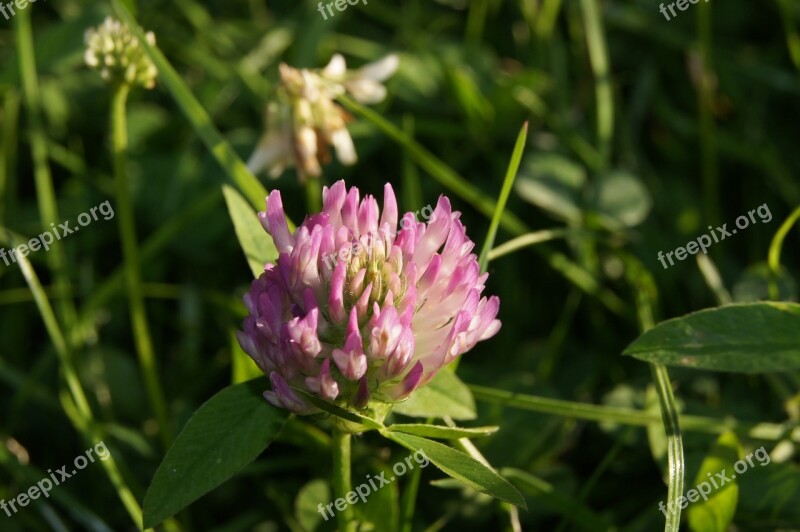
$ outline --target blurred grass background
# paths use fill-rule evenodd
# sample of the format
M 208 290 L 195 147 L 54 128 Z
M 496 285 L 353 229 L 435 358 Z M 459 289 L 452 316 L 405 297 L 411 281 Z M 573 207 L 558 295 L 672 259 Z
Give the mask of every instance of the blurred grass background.
M 138 2 L 138 17 L 238 154 L 246 159 L 263 131 L 263 110 L 282 60 L 296 67 L 321 67 L 338 51 L 355 67 L 394 51 L 401 55 L 401 70 L 388 82 L 389 98 L 374 109 L 490 198 L 498 196 L 515 137 L 525 119 L 530 122 L 526 158 L 508 208 L 528 230 L 569 227 L 574 235 L 491 261 L 488 291 L 501 297 L 502 334 L 468 354 L 458 369 L 464 381 L 538 395 L 640 408 L 650 403 L 648 366 L 618 354 L 638 333 L 635 300 L 645 291 L 654 298 L 656 321 L 718 304 L 718 297 L 691 258 L 664 271 L 655 257 L 766 203 L 773 217 L 713 246 L 709 255 L 734 299 L 766 298 L 763 263 L 773 234 L 799 201 L 797 135 L 800 56 L 800 5 L 789 0 L 701 2 L 667 22 L 655 2 L 575 0 L 369 1 L 323 20 L 314 1 Z M 240 355 L 230 339 L 245 312 L 240 299 L 251 278 L 219 190 L 226 177 L 163 86 L 134 93 L 129 101 L 130 173 L 148 316 L 172 431 L 177 431 L 200 403 L 231 381 L 233 359 Z M 42 231 L 42 172 L 52 172 L 59 221 L 70 220 L 108 199 L 115 204 L 108 122 L 110 92 L 97 75 L 83 66 L 83 32 L 112 12 L 105 2 L 55 0 L 33 4 L 0 27 L 0 225 L 29 238 Z M 136 359 L 121 271 L 122 258 L 115 219 L 96 223 L 63 241 L 63 276 L 53 251 L 30 256 L 72 346 L 78 374 L 93 407 L 96 424 L 139 500 L 163 453 Z M 653 530 L 663 525 L 657 502 L 665 498 L 657 433 L 536 414 L 480 402 L 481 423 L 499 423 L 504 429 L 478 445 L 494 465 L 533 472 L 569 499 L 566 510 L 541 497 L 529 497 L 530 511 L 519 516 L 526 531 L 578 527 L 570 513 L 588 511 L 600 529 Z M 0 264 L 0 498 L 8 499 L 87 448 L 62 408 L 58 358 L 18 266 Z M 179 516 L 186 530 L 301 530 L 311 525 L 294 510 L 298 491 L 307 481 L 329 475 L 325 438 L 310 429 L 289 430 L 259 462 Z M 481 246 L 490 220 L 420 167 L 410 152 L 387 137 L 373 122 L 360 117 L 351 127 L 360 159 L 356 167 L 327 166 L 324 181 L 342 179 L 378 196 L 385 181 L 392 182 L 405 210 L 417 211 L 445 192 L 461 210 L 470 235 Z M 684 412 L 754 421 L 797 421 L 799 380 L 793 375 L 754 377 L 672 370 Z M 57 490 L 64 498 L 38 501 L 11 519 L 0 514 L 2 530 L 131 529 L 131 522 L 101 467 L 94 466 Z M 426 469 L 415 519 L 418 529 L 511 529 L 509 513 L 483 497 L 428 486 L 439 475 Z M 783 504 L 766 495 L 775 478 L 742 478 L 737 524 L 744 530 L 800 526 L 800 510 L 785 501 L 800 500 L 800 476 L 792 453 L 782 474 Z M 24 105 L 17 18 L 31 17 L 42 123 Z M 261 178 L 267 189 L 280 188 L 290 217 L 303 220 L 305 194 L 291 171 L 275 182 Z M 796 300 L 797 230 L 784 243 L 782 298 Z M 714 437 L 686 432 L 687 488 Z M 375 453 L 376 440 L 368 435 L 356 447 L 357 464 L 393 463 L 387 448 Z M 37 167 L 31 154 L 40 140 L 45 156 Z M 504 225 L 495 245 L 518 236 Z

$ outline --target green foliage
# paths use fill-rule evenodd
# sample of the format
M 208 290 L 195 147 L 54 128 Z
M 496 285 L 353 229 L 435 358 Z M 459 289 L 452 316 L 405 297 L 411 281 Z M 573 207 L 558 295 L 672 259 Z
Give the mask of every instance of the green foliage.
M 471 393 L 465 384 L 451 371 L 440 371 L 428 384 L 417 391 L 406 401 L 396 404 L 393 412 L 413 417 L 426 417 L 442 418 L 447 416 L 457 420 L 470 420 L 476 418 L 475 404 Z
M 798 293 L 800 194 L 796 134 L 800 97 L 800 12 L 796 3 L 700 2 L 669 22 L 647 2 L 450 0 L 359 3 L 325 21 L 313 2 L 198 0 L 166 2 L 64 0 L 29 4 L 7 20 L 0 14 L 0 244 L 5 251 L 107 200 L 120 213 L 13 263 L 0 263 L 0 499 L 9 501 L 98 441 L 106 441 L 112 457 L 87 469 L 0 523 L 3 530 L 125 530 L 140 527 L 143 501 L 146 522 L 167 530 L 336 530 L 336 519 L 323 520 L 316 506 L 332 501 L 332 426 L 364 429 L 352 439 L 353 486 L 403 460 L 408 449 L 425 449 L 442 470 L 417 468 L 353 506 L 361 530 L 663 530 L 666 520 L 656 505 L 671 491 L 687 492 L 709 472 L 730 469 L 733 448 L 767 448 L 774 458 L 684 511 L 681 524 L 700 530 L 800 529 Z M 340 52 L 354 68 L 392 52 L 402 59 L 383 103 L 366 107 L 342 98 L 359 160 L 352 168 L 331 162 L 310 194 L 340 178 L 374 196 L 390 181 L 405 211 L 416 211 L 445 193 L 464 223 L 487 276 L 486 293 L 500 296 L 501 332 L 460 359 L 457 375 L 447 370 L 390 412 L 347 412 L 314 398 L 323 413 L 287 418 L 260 397 L 270 381 L 237 344 L 243 316 L 242 293 L 278 252 L 256 218 L 268 189 L 280 190 L 287 213 L 299 222 L 313 203 L 291 169 L 275 180 L 252 175 L 243 162 L 265 133 L 264 109 L 279 77 L 279 63 L 318 69 Z M 83 64 L 83 31 L 113 15 L 157 36 L 146 52 L 160 66 L 156 89 L 133 91 L 127 103 L 127 172 L 139 257 L 125 263 L 118 235 L 122 216 L 112 173 L 109 87 Z M 658 262 L 658 251 L 667 252 L 740 217 L 755 205 L 768 205 L 772 216 L 667 269 Z M 145 379 L 134 348 L 146 335 L 131 328 L 125 274 L 137 268 L 154 357 Z M 146 386 L 161 388 L 169 429 L 183 432 L 166 457 Z M 529 510 L 520 511 L 481 492 L 518 502 L 522 492 Z M 683 459 L 688 475 L 679 489 Z
M 796 369 L 800 368 L 800 305 L 793 303 L 751 303 L 704 310 L 664 322 L 647 332 L 629 346 L 624 353 L 642 360 L 676 366 L 746 373 L 758 373 Z
M 155 474 L 144 500 L 144 527 L 149 528 L 172 516 L 211 490 L 223 483 L 261 454 L 277 436 L 287 417 L 287 412 L 267 404 L 261 394 L 264 388 L 264 379 L 256 379 L 245 383 L 233 385 L 221 391 L 202 405 L 187 423 L 167 453 Z
M 499 430 L 499 427 L 472 427 L 468 428 L 454 427 L 448 427 L 436 425 L 424 424 L 394 424 L 389 427 L 389 432 L 398 432 L 436 439 L 455 439 L 475 437 L 489 435 Z
M 725 433 L 719 437 L 708 455 L 703 461 L 695 478 L 694 486 L 699 486 L 704 482 L 704 491 L 700 492 L 701 500 L 697 500 L 699 490 L 695 487 L 694 500 L 690 504 L 687 512 L 689 527 L 696 532 L 724 532 L 728 530 L 736 511 L 739 493 L 738 483 L 741 482 L 741 474 L 738 482 L 734 471 L 735 463 L 743 456 L 739 441 L 733 433 Z M 732 479 L 714 490 L 708 495 L 706 487 L 711 488 L 716 481 L 723 482 L 716 476 L 721 474 L 725 479 Z
M 258 277 L 264 272 L 264 265 L 277 259 L 278 252 L 270 236 L 265 231 L 258 220 L 257 213 L 249 206 L 244 198 L 234 189 L 227 185 L 223 185 L 222 189 L 231 219 L 238 239 L 254 277 Z
M 413 435 L 396 432 L 386 432 L 385 436 L 414 452 L 422 451 L 429 460 L 441 470 L 450 476 L 479 491 L 484 492 L 494 497 L 523 508 L 527 507 L 524 498 L 514 487 L 490 468 L 467 454 L 437 442 Z

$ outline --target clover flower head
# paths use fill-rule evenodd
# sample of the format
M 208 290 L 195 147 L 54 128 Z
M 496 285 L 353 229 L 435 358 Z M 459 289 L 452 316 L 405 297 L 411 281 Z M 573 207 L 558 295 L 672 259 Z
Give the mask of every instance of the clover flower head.
M 278 190 L 268 196 L 266 212 L 258 213 L 263 227 L 271 235 L 280 255 L 252 284 L 244 299 L 249 315 L 237 336 L 241 346 L 269 378 L 272 388 L 263 395 L 270 403 L 302 415 L 319 411 L 295 390 L 300 389 L 345 408 L 356 409 L 404 400 L 417 388 L 427 383 L 438 370 L 500 329 L 498 297 L 481 297 L 488 274 L 482 274 L 458 212 L 452 212 L 449 200 L 442 195 L 427 222 L 419 222 L 413 213 L 405 213 L 398 226 L 398 208 L 391 185 L 385 184 L 382 213 L 372 195 L 361 199 L 358 188 L 347 189 L 343 180 L 323 190 L 323 211 L 308 217 L 294 232 L 290 233 Z
M 85 33 L 84 39 L 86 46 L 84 58 L 87 65 L 99 71 L 103 79 L 113 84 L 126 84 L 130 86 L 139 85 L 151 90 L 155 85 L 155 81 L 158 73 L 155 66 L 146 54 L 139 41 L 128 26 L 108 16 L 101 25 L 96 28 L 89 28 Z M 149 44 L 155 45 L 155 35 L 151 32 L 146 32 L 146 38 Z
M 357 161 L 355 149 L 346 125 L 353 118 L 334 100 L 340 96 L 347 94 L 363 104 L 375 104 L 386 98 L 386 90 L 382 83 L 396 71 L 399 63 L 397 55 L 391 55 L 354 71 L 348 71 L 343 56 L 336 54 L 325 68 L 315 70 L 294 68 L 283 63 L 279 66 L 280 80 L 275 99 L 268 104 L 266 113 L 267 131 L 248 162 L 248 167 L 255 173 L 267 168 L 271 177 L 278 177 L 287 167 L 296 166 L 301 182 L 308 176 L 317 177 L 321 175 L 321 165 L 330 162 L 330 146 L 335 149 L 337 158 L 342 164 L 351 165 Z

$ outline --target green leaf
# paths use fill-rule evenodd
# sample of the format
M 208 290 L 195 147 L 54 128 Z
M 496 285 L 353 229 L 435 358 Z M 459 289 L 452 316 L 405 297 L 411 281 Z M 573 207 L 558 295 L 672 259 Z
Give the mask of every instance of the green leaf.
M 709 454 L 702 462 L 694 483 L 698 487 L 687 491 L 686 495 L 689 500 L 704 497 L 689 503 L 687 514 L 690 528 L 697 532 L 725 532 L 731 523 L 735 514 L 738 500 L 739 490 L 738 484 L 735 479 L 734 465 L 742 455 L 740 444 L 734 433 L 726 432 L 720 436 Z M 716 482 L 717 473 L 732 480 L 713 490 L 712 481 Z
M 438 439 L 455 439 L 477 437 L 493 434 L 500 428 L 496 426 L 474 427 L 468 428 L 440 426 L 441 425 L 423 424 L 394 424 L 388 427 L 386 431 L 403 433 Z
M 287 418 L 288 412 L 270 405 L 261 397 L 266 382 L 262 378 L 225 388 L 202 405 L 186 424 L 158 468 L 144 499 L 144 528 L 150 528 L 176 513 L 224 482 L 256 458 L 278 434 Z
M 393 411 L 400 414 L 413 417 L 434 418 L 442 418 L 447 416 L 457 420 L 471 420 L 477 417 L 473 395 L 468 388 L 450 369 L 443 369 L 433 378 L 429 384 L 415 391 L 409 399 L 404 402 L 396 404 Z
M 479 491 L 522 508 L 527 509 L 525 500 L 516 488 L 493 470 L 464 453 L 440 443 L 413 435 L 386 431 L 383 436 L 415 452 L 422 451 L 428 459 L 442 471 L 450 476 Z
M 324 505 L 331 500 L 331 494 L 329 486 L 327 482 L 321 479 L 315 479 L 304 485 L 300 490 L 295 501 L 295 516 L 298 522 L 306 532 L 313 532 L 320 525 L 324 518 L 317 508 L 320 503 Z M 331 518 L 326 513 L 325 517 Z
M 589 189 L 590 200 L 589 205 L 600 217 L 604 224 L 612 230 L 637 226 L 645 220 L 652 207 L 652 199 L 650 193 L 638 177 L 623 171 L 612 171 L 600 175 L 591 182 Z
M 587 178 L 583 167 L 557 153 L 531 155 L 527 158 L 521 170 L 515 188 L 521 198 L 543 209 L 559 219 L 573 223 L 579 223 L 582 217 L 581 210 L 581 194 L 587 182 Z
M 740 304 L 705 310 L 663 322 L 642 335 L 625 350 L 624 354 L 646 361 L 668 365 L 734 372 L 755 373 L 792 370 L 800 368 L 800 305 L 793 303 L 763 303 Z
M 737 302 L 752 302 L 769 300 L 790 301 L 796 301 L 798 297 L 797 283 L 792 276 L 785 268 L 781 268 L 777 274 L 773 274 L 767 263 L 762 262 L 749 267 L 744 272 L 733 287 L 733 299 Z M 777 297 L 771 297 L 770 292 L 770 286 L 772 282 L 777 290 Z
M 243 196 L 233 188 L 223 184 L 222 189 L 231 219 L 238 239 L 251 270 L 257 279 L 264 271 L 264 265 L 269 262 L 273 262 L 277 260 L 279 253 L 270 235 L 263 229 L 256 213 L 250 206 Z

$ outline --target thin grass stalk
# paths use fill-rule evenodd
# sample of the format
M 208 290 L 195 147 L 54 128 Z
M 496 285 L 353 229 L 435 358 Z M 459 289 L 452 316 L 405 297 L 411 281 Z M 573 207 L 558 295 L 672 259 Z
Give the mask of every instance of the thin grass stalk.
M 134 214 L 127 175 L 127 152 L 128 148 L 126 110 L 126 103 L 130 88 L 124 83 L 114 88 L 111 115 L 112 145 L 120 237 L 122 243 L 128 291 L 128 296 L 134 342 L 148 397 L 155 415 L 164 448 L 169 448 L 172 441 L 172 433 L 169 423 L 166 403 L 157 371 L 154 350 L 145 308 L 139 264 L 139 252 L 135 228 Z

